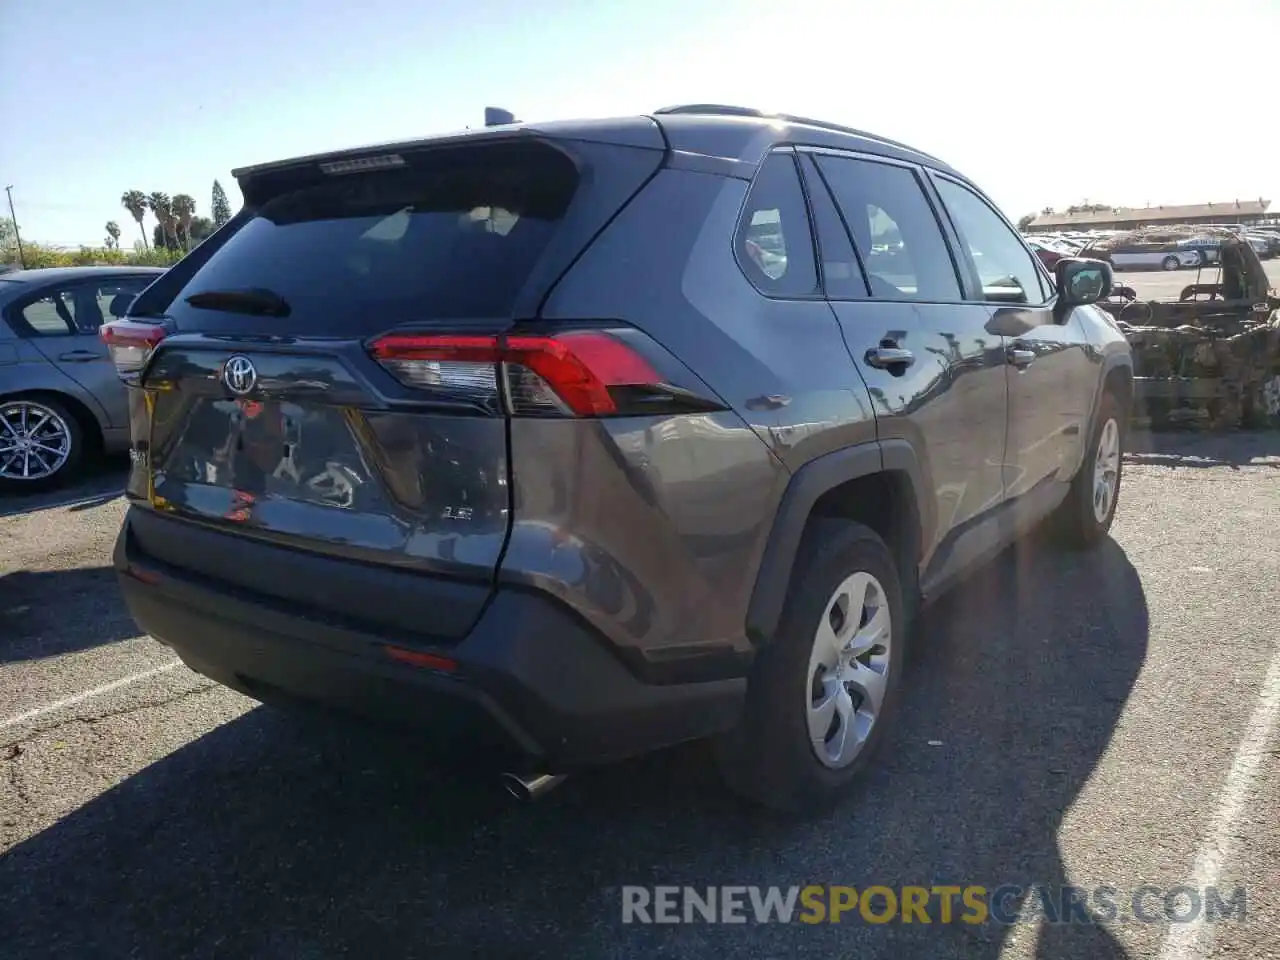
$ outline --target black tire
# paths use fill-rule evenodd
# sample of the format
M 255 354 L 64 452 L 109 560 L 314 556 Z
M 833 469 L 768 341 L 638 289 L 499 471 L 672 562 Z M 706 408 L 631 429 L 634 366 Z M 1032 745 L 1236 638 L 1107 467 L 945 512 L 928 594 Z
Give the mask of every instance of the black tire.
M 751 671 L 742 721 L 736 729 L 714 741 L 714 754 L 723 779 L 734 792 L 755 804 L 783 813 L 801 813 L 827 808 L 843 796 L 869 762 L 892 720 L 904 664 L 904 648 L 908 631 L 898 573 L 892 555 L 882 539 L 873 530 L 851 521 L 823 520 L 812 525 L 805 538 L 794 569 L 777 635 L 758 655 Z M 834 769 L 820 762 L 809 739 L 804 693 L 811 688 L 810 661 L 816 630 L 834 593 L 849 576 L 859 572 L 869 573 L 881 584 L 890 619 L 886 682 L 881 708 L 860 751 L 847 766 Z
M 64 485 L 74 478 L 82 466 L 86 443 L 84 432 L 77 418 L 61 403 L 54 399 L 44 396 L 19 396 L 0 399 L 0 410 L 15 403 L 27 404 L 50 411 L 65 426 L 69 441 L 69 449 L 66 459 L 56 471 L 49 475 L 34 479 L 25 479 L 0 476 L 0 490 L 8 494 L 20 494 L 47 491 Z
M 1163 258 L 1161 265 L 1163 270 L 1168 271 L 1174 271 L 1179 269 L 1181 265 L 1180 261 L 1175 255 L 1170 255 Z
M 1087 447 L 1080 468 L 1072 482 L 1069 493 L 1052 518 L 1053 531 L 1062 545 L 1077 549 L 1091 548 L 1106 538 L 1113 522 L 1122 486 L 1124 444 L 1127 431 L 1127 418 L 1116 395 L 1107 390 L 1101 397 L 1098 410 L 1090 430 Z M 1120 454 L 1115 463 L 1115 488 L 1104 517 L 1100 519 L 1095 511 L 1095 470 L 1099 454 L 1099 443 L 1108 421 L 1115 421 Z

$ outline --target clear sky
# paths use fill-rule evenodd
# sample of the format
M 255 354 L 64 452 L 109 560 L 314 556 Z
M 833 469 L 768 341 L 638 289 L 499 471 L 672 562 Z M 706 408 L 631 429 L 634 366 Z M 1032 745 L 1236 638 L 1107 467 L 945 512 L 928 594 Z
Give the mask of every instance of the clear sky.
M 1239 63 L 1254 45 L 1280 46 L 1280 0 L 1114 0 L 1110 4 L 1037 0 L 569 0 L 360 0 L 0 0 L 0 186 L 12 184 L 23 237 L 56 244 L 101 243 L 105 221 L 118 220 L 127 246 L 138 233 L 118 199 L 126 188 L 190 193 L 208 216 L 212 181 L 220 178 L 235 209 L 240 201 L 230 168 L 299 153 L 479 125 L 484 105 L 504 106 L 528 121 L 639 112 L 682 101 L 735 103 L 823 118 L 871 130 L 937 154 L 976 180 L 1011 216 L 1087 200 L 1117 204 L 1186 203 L 1267 197 L 1280 206 L 1280 89 L 1274 65 Z

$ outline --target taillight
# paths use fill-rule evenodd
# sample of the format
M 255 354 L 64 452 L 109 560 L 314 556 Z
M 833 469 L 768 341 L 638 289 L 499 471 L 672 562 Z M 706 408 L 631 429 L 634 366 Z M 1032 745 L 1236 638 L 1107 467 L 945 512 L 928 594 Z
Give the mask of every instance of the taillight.
M 156 347 L 169 331 L 163 324 L 155 324 L 123 319 L 116 319 L 102 325 L 100 335 L 120 376 L 129 377 L 141 371 Z
M 391 333 L 371 342 L 370 352 L 381 365 L 407 386 L 445 391 L 495 407 L 504 406 L 514 415 L 606 416 L 633 413 L 669 413 L 672 403 L 687 405 L 692 397 L 698 409 L 708 409 L 708 403 L 691 390 L 661 375 L 649 358 L 632 343 L 641 334 L 631 331 L 632 344 L 605 330 L 576 330 L 545 335 L 523 334 L 488 336 L 406 333 Z

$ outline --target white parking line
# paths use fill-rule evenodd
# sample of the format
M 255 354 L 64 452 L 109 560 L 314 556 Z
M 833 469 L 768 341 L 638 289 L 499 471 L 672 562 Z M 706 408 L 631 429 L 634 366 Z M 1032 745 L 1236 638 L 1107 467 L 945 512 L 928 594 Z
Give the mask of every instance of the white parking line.
M 182 660 L 175 659 L 159 666 L 142 671 L 40 707 L 35 708 L 0 721 L 0 730 L 26 723 L 43 716 L 134 683 L 159 675 L 182 665 Z
M 1237 749 L 1217 806 L 1210 833 L 1198 852 L 1190 884 L 1203 892 L 1205 887 L 1216 886 L 1221 882 L 1222 872 L 1232 851 L 1236 821 L 1246 803 L 1280 713 L 1280 648 L 1278 648 L 1263 682 L 1260 697 Z M 1171 926 L 1160 954 L 1160 960 L 1193 960 L 1207 955 L 1212 941 L 1212 928 L 1206 926 L 1202 912 L 1196 921 Z

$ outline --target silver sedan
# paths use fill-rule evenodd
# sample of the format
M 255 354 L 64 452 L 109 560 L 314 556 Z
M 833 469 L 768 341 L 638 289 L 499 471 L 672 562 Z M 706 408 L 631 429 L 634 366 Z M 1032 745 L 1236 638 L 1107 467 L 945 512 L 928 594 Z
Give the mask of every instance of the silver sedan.
M 165 271 L 155 267 L 77 267 L 12 271 L 0 276 L 0 490 L 31 490 L 57 485 L 69 479 L 88 456 L 127 450 L 129 440 L 126 392 L 99 338 L 99 328 L 107 317 L 122 316 L 132 300 Z

